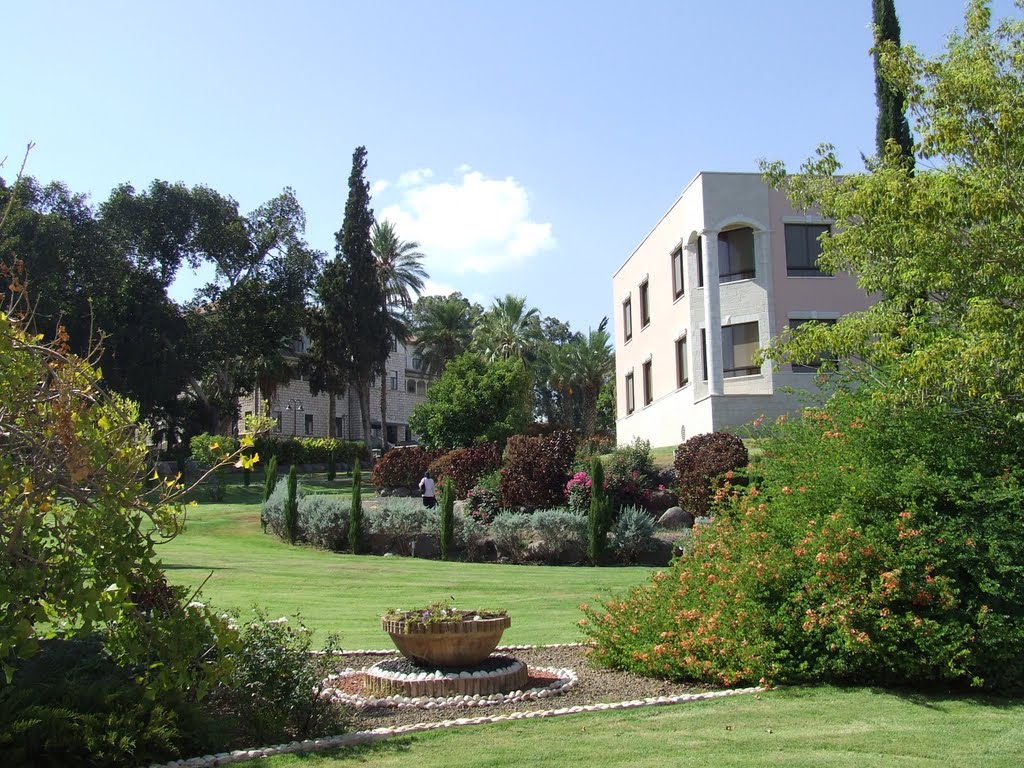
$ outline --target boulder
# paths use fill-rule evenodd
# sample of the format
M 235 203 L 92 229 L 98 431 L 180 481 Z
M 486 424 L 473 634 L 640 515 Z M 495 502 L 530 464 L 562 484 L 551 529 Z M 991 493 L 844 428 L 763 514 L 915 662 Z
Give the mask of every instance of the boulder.
M 639 555 L 636 560 L 636 564 L 641 565 L 657 567 L 667 567 L 674 554 L 674 542 L 656 537 L 651 541 L 651 546 Z
M 425 559 L 437 559 L 440 554 L 439 543 L 436 536 L 432 534 L 418 534 L 412 540 L 410 544 L 410 552 L 413 557 Z
M 670 529 L 683 528 L 692 528 L 694 524 L 694 516 L 692 512 L 686 511 L 678 506 L 673 506 L 664 512 L 656 522 L 659 527 Z

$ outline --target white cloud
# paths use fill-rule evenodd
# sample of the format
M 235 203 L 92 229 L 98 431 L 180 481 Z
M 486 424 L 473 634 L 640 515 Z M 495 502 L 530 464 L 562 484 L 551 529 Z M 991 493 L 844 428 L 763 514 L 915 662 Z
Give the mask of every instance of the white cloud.
M 387 180 L 380 180 L 374 181 L 370 188 L 371 196 L 382 192 L 391 187 L 391 182 Z
M 424 169 L 418 169 L 407 171 L 401 174 L 397 182 L 398 187 L 404 189 L 415 187 L 420 185 L 425 181 L 433 176 L 433 171 L 428 168 Z
M 378 217 L 393 222 L 403 239 L 418 241 L 428 258 L 429 271 L 464 273 L 468 271 L 483 273 L 512 269 L 555 244 L 550 223 L 539 223 L 530 218 L 528 193 L 515 178 L 491 179 L 462 165 L 458 171 L 462 176 L 451 182 L 427 183 L 433 174 L 428 168 L 403 173 L 396 186 L 403 189 L 401 201 L 378 212 Z

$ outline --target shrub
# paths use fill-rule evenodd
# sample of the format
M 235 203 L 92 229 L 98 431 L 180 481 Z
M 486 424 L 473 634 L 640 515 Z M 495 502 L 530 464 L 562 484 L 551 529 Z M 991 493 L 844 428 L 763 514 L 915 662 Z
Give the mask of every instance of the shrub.
M 678 447 L 675 454 L 674 465 L 678 475 L 678 496 L 680 506 L 697 515 L 706 515 L 716 490 L 721 484 L 719 478 L 725 474 L 745 467 L 748 462 L 748 452 L 741 439 L 734 435 L 722 432 L 713 432 L 694 436 Z
M 363 441 L 345 441 L 332 438 L 305 438 L 291 437 L 282 439 L 273 436 L 261 435 L 255 439 L 255 451 L 266 461 L 272 456 L 276 456 L 281 464 L 328 464 L 333 452 L 336 461 L 351 466 L 357 459 L 367 461 L 368 455 Z
M 284 505 L 284 524 L 286 539 L 292 544 L 296 543 L 298 536 L 298 495 L 297 468 L 294 464 L 290 467 L 287 479 L 287 493 Z
M 560 562 L 568 554 L 582 553 L 586 550 L 587 534 L 587 516 L 583 513 L 577 513 L 564 508 L 544 509 L 533 513 L 530 520 L 533 530 L 542 543 L 542 557 L 549 562 Z
M 831 681 L 889 685 L 965 685 L 1012 691 L 1024 689 L 1024 585 L 1019 566 L 1024 560 L 1024 459 L 1015 416 L 991 404 L 985 411 L 950 405 L 896 405 L 864 388 L 853 394 L 837 393 L 823 409 L 810 409 L 778 426 L 755 465 L 746 487 L 723 486 L 713 523 L 693 530 L 692 553 L 627 597 L 587 611 L 586 631 L 596 644 L 594 660 L 640 673 L 732 685 L 764 679 L 773 682 Z
M 592 435 L 594 436 L 581 438 L 578 444 L 573 466 L 576 471 L 588 471 L 592 460 L 595 456 L 600 456 L 611 453 L 616 448 L 614 437 L 601 435 Z
M 100 640 L 95 637 L 79 640 L 52 640 L 43 642 L 37 656 L 19 665 L 10 683 L 0 686 L 0 749 L 6 766 L 56 766 L 65 765 L 118 766 L 165 762 L 182 753 L 205 753 L 211 746 L 201 728 L 203 720 L 196 705 L 186 703 L 177 695 L 148 696 L 130 672 L 117 666 L 107 655 Z
M 440 482 L 447 478 L 451 479 L 455 486 L 456 498 L 465 499 L 480 477 L 493 472 L 501 466 L 501 451 L 496 443 L 484 443 L 477 445 L 453 450 L 438 457 L 430 464 L 429 471 Z
M 205 470 L 222 463 L 221 457 L 226 454 L 235 453 L 239 447 L 238 438 L 202 433 L 192 437 L 190 443 L 192 458 L 197 464 Z M 225 494 L 225 468 L 221 467 L 210 474 L 206 481 L 206 489 L 211 500 L 217 502 L 223 501 Z
M 631 444 L 614 449 L 606 461 L 605 472 L 605 480 L 606 490 L 611 499 L 613 509 L 629 506 L 647 506 L 651 499 L 652 492 L 656 485 L 657 472 L 654 467 L 650 451 L 650 442 L 637 437 Z
M 344 498 L 326 494 L 309 494 L 300 499 L 298 503 L 298 522 L 299 538 L 317 547 L 333 551 L 341 551 L 347 541 L 348 512 Z
M 589 509 L 591 493 L 591 480 L 589 475 L 583 471 L 579 471 L 570 479 L 566 485 L 566 499 L 570 510 L 575 513 L 585 515 Z
M 449 560 L 454 553 L 454 508 L 455 496 L 454 485 L 451 479 L 446 479 L 443 484 L 440 502 L 440 550 L 442 560 Z
M 612 531 L 613 545 L 617 556 L 620 561 L 627 564 L 635 562 L 638 556 L 652 547 L 655 531 L 655 523 L 653 517 L 646 510 L 633 506 L 621 509 Z
M 234 671 L 229 686 L 222 694 L 222 706 L 235 715 L 249 742 L 266 743 L 341 733 L 347 724 L 347 713 L 340 707 L 320 697 L 326 677 L 335 665 L 331 653 L 338 643 L 334 637 L 327 638 L 323 654 L 310 654 L 312 631 L 306 628 L 297 616 L 294 625 L 286 618 L 268 620 L 263 612 L 256 610 L 254 619 L 241 625 L 241 645 L 232 658 Z
M 402 487 L 410 489 L 417 488 L 419 481 L 428 470 L 431 462 L 443 454 L 443 451 L 427 450 L 419 446 L 393 448 L 382 456 L 374 465 L 372 475 L 372 484 L 378 489 Z
M 612 510 L 611 501 L 605 493 L 603 465 L 599 457 L 593 457 L 591 467 L 592 483 L 590 505 L 588 511 L 587 534 L 587 554 L 592 565 L 599 565 L 605 559 L 608 532 L 611 524 Z
M 532 530 L 531 515 L 515 512 L 502 512 L 496 516 L 489 526 L 489 532 L 494 542 L 498 556 L 515 563 L 523 562 L 526 558 Z
M 558 431 L 546 436 L 530 437 L 520 435 L 509 438 L 505 449 L 504 466 L 500 474 L 500 495 L 502 507 L 525 507 L 531 509 L 557 506 L 564 501 L 564 490 L 575 453 L 576 441 L 574 434 L 567 431 Z
M 501 510 L 499 491 L 480 486 L 476 486 L 467 494 L 467 510 L 469 515 L 483 525 L 488 525 Z
M 363 511 L 361 501 L 361 462 L 357 459 L 353 468 L 352 492 L 348 528 L 348 541 L 353 554 L 360 554 L 362 550 L 361 538 L 363 523 Z
M 287 539 L 287 532 L 285 524 L 285 506 L 288 496 L 287 482 L 277 486 L 269 498 L 261 507 L 261 517 L 266 523 L 270 531 L 275 535 L 283 539 Z M 297 490 L 297 497 L 301 500 L 305 494 L 301 486 Z
M 383 538 L 388 549 L 405 555 L 411 554 L 411 546 L 415 537 L 422 533 L 436 532 L 440 524 L 439 511 L 426 509 L 418 499 L 408 498 L 386 498 L 375 510 L 367 510 L 365 522 L 366 532 Z
M 459 548 L 464 551 L 467 559 L 474 561 L 480 561 L 488 559 L 488 544 L 492 543 L 489 537 L 489 526 L 475 517 L 468 515 L 455 515 L 455 535 Z
M 276 487 L 278 479 L 278 460 L 276 455 L 271 455 L 265 467 L 265 481 L 263 498 L 264 502 L 269 499 Z

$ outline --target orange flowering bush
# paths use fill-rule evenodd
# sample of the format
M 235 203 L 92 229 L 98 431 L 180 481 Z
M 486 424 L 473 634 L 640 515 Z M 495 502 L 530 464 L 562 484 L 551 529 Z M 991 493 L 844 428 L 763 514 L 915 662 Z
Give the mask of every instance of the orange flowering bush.
M 1024 497 L 1017 423 L 1007 413 L 953 413 L 951 408 L 899 408 L 865 392 L 836 394 L 826 406 L 778 423 L 743 487 L 725 484 L 716 492 L 714 524 L 695 530 L 691 554 L 631 593 L 585 609 L 582 629 L 592 642 L 595 662 L 644 674 L 729 685 L 765 682 L 840 681 L 897 684 L 940 682 L 1006 689 L 1024 688 Z

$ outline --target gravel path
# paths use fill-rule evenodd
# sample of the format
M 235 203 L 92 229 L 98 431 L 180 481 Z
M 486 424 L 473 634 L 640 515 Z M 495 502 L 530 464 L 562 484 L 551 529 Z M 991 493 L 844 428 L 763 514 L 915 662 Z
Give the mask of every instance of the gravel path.
M 566 647 L 548 648 L 539 647 L 500 652 L 512 656 L 532 667 L 572 668 L 579 677 L 578 685 L 563 695 L 537 701 L 499 704 L 468 710 L 462 708 L 446 707 L 430 710 L 406 708 L 386 708 L 364 709 L 356 711 L 352 729 L 358 731 L 467 717 L 491 716 L 520 711 L 542 710 L 701 692 L 708 688 L 642 677 L 624 672 L 612 671 L 591 667 L 580 647 Z M 337 666 L 339 670 L 349 668 L 360 669 L 369 667 L 385 658 L 379 655 L 346 655 L 340 658 Z

